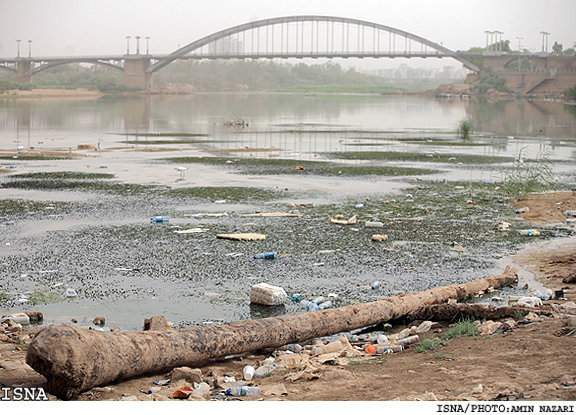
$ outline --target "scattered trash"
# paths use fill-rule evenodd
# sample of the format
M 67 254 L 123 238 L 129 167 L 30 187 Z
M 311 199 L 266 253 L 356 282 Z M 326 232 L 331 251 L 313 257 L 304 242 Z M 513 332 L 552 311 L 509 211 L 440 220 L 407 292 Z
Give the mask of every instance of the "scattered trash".
M 242 252 L 238 252 L 234 253 L 230 253 L 226 254 L 227 256 L 236 257 L 242 256 L 245 254 Z
M 314 263 L 311 265 L 316 266 L 324 266 L 325 264 L 324 262 L 320 262 L 318 263 Z
M 289 298 L 293 301 L 296 302 L 300 302 L 301 300 L 301 294 L 299 293 L 295 294 L 294 294 Z
M 243 368 L 243 376 L 244 380 L 248 381 L 252 380 L 253 377 L 255 372 L 255 368 L 253 366 L 249 365 L 248 365 Z
M 5 315 L 4 314 L 0 320 L 0 323 L 10 320 L 17 324 L 25 325 L 29 325 L 30 323 L 30 318 L 27 314 L 23 313 L 16 313 L 18 314 Z
M 566 210 L 568 211 L 563 212 L 564 215 L 569 216 L 576 216 L 576 211 L 570 210 Z
M 192 368 L 184 366 L 185 367 L 181 367 L 175 368 L 169 373 L 171 383 L 174 383 L 180 380 L 184 380 L 190 383 L 199 383 L 203 381 L 202 371 L 197 368 Z
M 216 200 L 212 203 L 219 204 L 224 204 L 228 202 L 225 200 Z
M 372 241 L 381 242 L 385 241 L 388 239 L 388 235 L 384 234 L 375 234 L 371 236 Z
M 554 299 L 564 299 L 564 290 L 562 289 L 560 290 L 555 290 L 554 293 Z
M 474 201 L 470 200 L 467 200 L 466 203 L 469 204 L 474 204 Z
M 179 389 L 172 394 L 169 398 L 172 399 L 188 399 L 188 397 L 193 393 L 194 389 L 187 385 Z
M 275 252 L 267 252 L 263 253 L 259 253 L 253 256 L 254 259 L 274 259 L 278 257 L 278 254 Z
M 519 235 L 526 236 L 539 236 L 540 234 L 541 233 L 537 230 L 533 229 L 528 229 L 530 230 L 520 230 L 518 231 Z
M 239 387 L 236 387 L 230 388 L 226 390 L 226 395 L 233 396 L 256 396 L 260 394 L 260 388 L 255 386 L 243 386 Z
M 515 212 L 517 214 L 519 214 L 529 212 L 529 207 L 521 207 L 523 208 L 516 209 Z
M 64 293 L 64 297 L 71 298 L 77 297 L 78 294 L 77 293 L 73 288 L 67 288 L 65 292 Z
M 386 225 L 382 222 L 376 221 L 367 221 L 366 220 L 365 225 L 367 228 L 382 228 Z
M 174 233 L 182 234 L 201 233 L 208 231 L 208 229 L 200 228 L 189 228 L 191 229 L 181 230 L 175 230 Z
M 265 240 L 266 236 L 266 235 L 255 233 L 239 233 L 237 234 L 217 234 L 216 237 L 220 239 L 225 239 L 245 241 L 250 241 Z
M 186 214 L 183 216 L 187 217 L 191 217 L 197 219 L 199 219 L 205 217 L 219 217 L 228 216 L 228 213 L 226 212 L 222 212 L 224 213 L 202 213 Z
M 314 311 L 318 310 L 318 306 L 315 302 L 311 301 L 307 302 L 305 301 L 301 302 L 306 304 L 303 305 L 305 305 L 306 311 Z
M 342 215 L 337 215 L 330 219 L 331 223 L 346 225 L 350 225 L 355 224 L 357 223 L 357 219 L 356 215 L 355 215 L 350 218 L 346 220 L 342 218 Z
M 151 223 L 164 223 L 169 222 L 170 218 L 169 216 L 155 216 L 150 219 Z
M 355 205 L 354 204 L 354 208 L 364 208 L 364 204 L 360 203 Z
M 302 166 L 296 166 L 292 168 L 287 169 L 289 170 L 294 171 L 303 171 L 306 169 Z
M 523 305 L 531 307 L 535 307 L 540 306 L 542 305 L 542 301 L 540 298 L 536 297 L 532 297 L 528 296 L 530 297 L 522 297 L 517 300 L 517 304 L 519 305 Z
M 332 306 L 332 302 L 329 300 L 324 302 L 323 302 L 318 305 L 318 309 L 320 310 L 330 308 Z
M 265 377 L 271 375 L 276 366 L 277 365 L 271 364 L 273 365 L 264 365 L 255 370 L 254 375 L 254 377 Z
M 90 327 L 89 330 L 104 332 L 111 332 L 112 330 L 110 328 L 106 327 Z
M 160 379 L 162 380 L 157 380 L 153 381 L 154 384 L 160 386 L 166 386 L 170 384 L 171 380 L 169 379 Z
M 249 217 L 299 217 L 304 215 L 297 213 L 276 212 L 270 212 L 268 213 L 264 213 L 244 214 L 240 216 Z
M 162 388 L 160 387 L 153 387 L 151 388 L 146 391 L 147 394 L 151 394 L 156 393 L 162 390 Z
M 373 283 L 371 287 L 374 291 L 375 290 L 379 289 L 381 284 L 380 281 L 377 281 L 373 282 Z
M 252 303 L 266 305 L 270 306 L 281 305 L 286 301 L 288 297 L 284 289 L 280 287 L 273 286 L 266 283 L 261 283 L 252 286 L 250 292 L 250 302 Z
M 509 230 L 510 225 L 508 222 L 502 221 L 503 222 L 498 222 L 498 223 L 494 225 L 494 229 L 498 231 L 505 231 Z

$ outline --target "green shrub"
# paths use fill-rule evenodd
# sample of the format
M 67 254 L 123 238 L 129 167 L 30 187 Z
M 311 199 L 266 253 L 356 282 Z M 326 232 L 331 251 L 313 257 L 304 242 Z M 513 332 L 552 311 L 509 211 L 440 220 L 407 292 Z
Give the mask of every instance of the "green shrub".
M 464 119 L 459 122 L 457 130 L 457 133 L 461 139 L 468 139 L 473 128 L 473 123 L 472 121 L 468 119 Z
M 462 320 L 454 325 L 450 330 L 445 333 L 442 337 L 443 340 L 450 340 L 454 338 L 469 336 L 475 336 L 479 334 L 479 331 L 473 321 L 469 320 Z
M 421 353 L 434 350 L 441 346 L 442 343 L 440 338 L 434 337 L 436 338 L 427 338 L 421 341 L 418 345 L 416 349 L 417 352 Z

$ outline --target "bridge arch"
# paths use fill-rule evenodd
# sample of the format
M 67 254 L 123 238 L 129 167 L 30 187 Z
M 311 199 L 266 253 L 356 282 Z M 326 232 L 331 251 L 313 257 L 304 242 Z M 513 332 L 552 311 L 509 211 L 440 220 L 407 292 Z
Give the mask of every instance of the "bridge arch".
M 398 29 L 376 23 L 356 19 L 326 16 L 310 15 L 306 16 L 293 16 L 265 19 L 243 24 L 219 31 L 181 47 L 148 67 L 147 72 L 152 73 L 161 69 L 178 59 L 184 58 L 189 54 L 206 46 L 242 33 L 258 30 L 258 36 L 260 28 L 273 29 L 272 41 L 274 45 L 274 26 L 282 26 L 282 37 L 284 33 L 282 25 L 286 25 L 286 37 L 289 38 L 288 24 L 293 23 L 302 23 L 302 30 L 301 41 L 304 45 L 304 22 L 313 22 L 310 34 L 314 39 L 314 22 L 326 22 L 326 38 L 327 49 L 329 49 L 330 39 L 330 28 L 328 24 L 332 23 L 332 53 L 328 50 L 321 53 L 317 50 L 316 54 L 303 52 L 303 47 L 300 54 L 278 53 L 259 54 L 252 56 L 257 58 L 288 57 L 324 57 L 328 58 L 335 57 L 375 57 L 386 55 L 375 51 L 376 39 L 376 31 L 389 33 L 389 44 L 394 36 L 399 36 L 405 39 L 406 44 L 410 41 L 414 41 L 425 47 L 430 48 L 438 53 L 438 57 L 449 56 L 459 61 L 469 69 L 477 72 L 481 69 L 474 63 L 444 46 L 414 34 Z M 373 28 L 374 38 L 374 53 L 334 53 L 334 24 L 342 24 L 342 47 L 345 39 L 344 24 L 349 29 L 349 25 L 355 25 L 358 29 L 358 43 L 360 43 L 360 33 L 362 28 L 362 43 L 365 39 L 364 28 Z M 389 55 L 391 57 L 432 57 L 434 54 L 414 53 Z M 316 30 L 316 40 L 317 44 L 320 36 L 318 24 Z M 267 36 L 265 45 L 268 51 L 269 41 Z M 298 32 L 296 32 L 296 43 L 298 43 Z M 380 46 L 380 37 L 378 37 L 378 46 Z M 252 33 L 252 43 L 254 43 L 254 37 Z M 227 55 L 229 59 L 235 55 Z
M 46 63 L 35 68 L 29 71 L 26 75 L 28 76 L 32 76 L 40 72 L 44 71 L 53 67 L 74 63 L 85 63 L 98 65 L 110 67 L 116 69 L 120 71 L 124 71 L 124 68 L 122 66 L 103 61 L 86 59 L 70 59 L 72 60 L 59 61 Z
M 1 65 L 0 66 L 0 70 L 4 70 L 8 72 L 15 73 L 17 73 L 17 70 L 14 68 L 9 67 Z

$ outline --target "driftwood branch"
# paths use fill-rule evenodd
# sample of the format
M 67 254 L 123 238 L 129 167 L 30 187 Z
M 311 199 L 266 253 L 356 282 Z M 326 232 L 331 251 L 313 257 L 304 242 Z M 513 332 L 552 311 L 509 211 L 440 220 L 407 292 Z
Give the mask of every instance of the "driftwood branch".
M 468 283 L 436 288 L 421 292 L 400 295 L 369 303 L 351 305 L 339 308 L 287 315 L 256 320 L 239 321 L 225 324 L 165 331 L 123 332 L 100 332 L 67 326 L 50 326 L 40 332 L 30 344 L 26 360 L 29 365 L 46 377 L 48 391 L 63 399 L 69 399 L 84 391 L 122 379 L 150 373 L 162 373 L 179 366 L 200 366 L 211 359 L 268 348 L 275 348 L 288 344 L 356 329 L 400 318 L 424 305 L 444 303 L 451 298 L 459 300 L 490 288 L 497 288 L 513 283 L 517 278 L 516 271 L 507 267 L 503 274 Z

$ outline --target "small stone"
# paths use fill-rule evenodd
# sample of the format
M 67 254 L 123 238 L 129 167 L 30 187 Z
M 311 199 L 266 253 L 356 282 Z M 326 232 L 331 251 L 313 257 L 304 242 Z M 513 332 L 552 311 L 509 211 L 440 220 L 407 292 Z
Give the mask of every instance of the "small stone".
M 100 317 L 95 317 L 93 320 L 93 324 L 97 326 L 104 326 L 106 321 L 105 318 L 106 317 L 98 316 Z
M 145 331 L 154 330 L 166 330 L 166 320 L 164 316 L 153 316 L 153 317 L 145 319 L 144 324 L 143 330 Z
M 481 394 L 483 391 L 483 386 L 482 384 L 478 384 L 477 386 L 472 389 L 472 394 Z
M 172 370 L 171 375 L 170 373 L 171 382 L 175 382 L 179 380 L 184 379 L 190 383 L 194 382 L 199 383 L 203 382 L 202 374 L 201 370 L 197 368 L 193 369 L 189 367 L 180 367 Z

